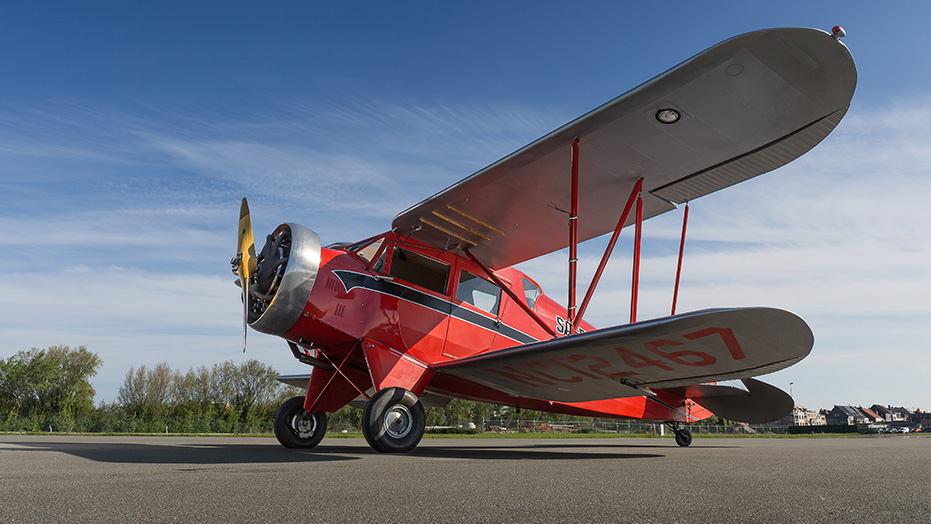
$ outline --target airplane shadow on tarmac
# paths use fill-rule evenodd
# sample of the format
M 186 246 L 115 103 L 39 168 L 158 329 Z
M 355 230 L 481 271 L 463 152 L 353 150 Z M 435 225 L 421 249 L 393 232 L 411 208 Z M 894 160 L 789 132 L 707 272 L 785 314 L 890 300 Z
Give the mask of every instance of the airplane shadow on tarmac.
M 471 445 L 467 447 L 421 445 L 410 453 L 410 455 L 434 458 L 454 458 L 500 460 L 528 459 L 545 460 L 598 460 L 652 458 L 665 458 L 668 452 L 678 452 L 680 448 L 661 444 L 653 445 L 646 444 L 622 445 L 611 444 L 593 445 L 591 441 L 583 443 L 530 443 L 519 446 Z M 731 446 L 701 446 L 705 448 L 718 448 Z
M 53 452 L 65 453 L 98 462 L 141 464 L 183 464 L 206 465 L 239 464 L 339 461 L 353 460 L 361 457 L 329 453 L 322 454 L 307 450 L 289 450 L 282 447 L 257 444 L 237 443 L 210 443 L 208 437 L 203 443 L 189 444 L 160 444 L 149 442 L 132 443 L 103 441 L 91 443 L 51 441 L 17 442 L 16 445 Z M 358 449 L 353 454 L 358 455 Z
M 429 458 L 444 458 L 486 460 L 544 460 L 548 461 L 557 460 L 610 460 L 633 459 L 662 458 L 666 455 L 654 453 L 638 453 L 588 452 L 572 449 L 568 446 L 528 446 L 520 448 L 506 447 L 471 447 L 467 448 L 449 447 L 425 447 L 416 449 L 409 454 L 413 456 Z
M 671 453 L 679 452 L 680 448 L 659 444 L 594 445 L 590 442 L 582 443 L 528 443 L 517 446 L 511 444 L 503 445 L 470 443 L 464 446 L 422 444 L 410 453 L 398 455 L 380 454 L 372 450 L 366 445 L 328 445 L 324 443 L 311 450 L 287 449 L 277 445 L 248 443 L 212 442 L 207 437 L 201 442 L 165 443 L 151 442 L 115 442 L 105 438 L 91 442 L 63 442 L 59 440 L 40 440 L 15 443 L 20 446 L 44 451 L 65 453 L 97 462 L 143 464 L 184 464 L 203 465 L 320 462 L 358 460 L 367 456 L 462 459 L 483 460 L 610 460 L 662 458 Z M 718 448 L 723 446 L 700 446 Z

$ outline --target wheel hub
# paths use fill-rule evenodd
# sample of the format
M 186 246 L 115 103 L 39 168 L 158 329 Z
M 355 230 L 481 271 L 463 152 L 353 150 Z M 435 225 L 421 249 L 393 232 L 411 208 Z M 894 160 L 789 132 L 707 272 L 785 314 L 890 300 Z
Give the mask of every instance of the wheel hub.
M 299 414 L 294 416 L 291 425 L 298 437 L 302 439 L 308 439 L 313 436 L 316 428 L 316 422 L 313 416 L 304 416 Z
M 397 439 L 405 437 L 411 430 L 413 426 L 413 418 L 408 408 L 401 404 L 396 404 L 386 411 L 384 419 L 384 425 L 386 433 L 392 438 Z

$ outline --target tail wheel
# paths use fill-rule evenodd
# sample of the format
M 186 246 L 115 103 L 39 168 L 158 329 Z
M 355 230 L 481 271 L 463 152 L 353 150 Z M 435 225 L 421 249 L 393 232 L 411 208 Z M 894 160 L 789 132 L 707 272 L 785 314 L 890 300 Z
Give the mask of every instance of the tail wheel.
M 678 445 L 682 447 L 688 447 L 692 442 L 692 435 L 690 431 L 686 429 L 680 429 L 675 431 L 675 440 Z
M 290 399 L 281 406 L 276 413 L 273 427 L 276 438 L 284 447 L 292 449 L 309 449 L 315 447 L 325 436 L 327 424 L 326 414 L 322 412 L 317 412 L 306 414 L 303 405 L 305 399 L 301 395 Z
M 401 453 L 410 451 L 419 443 L 423 435 L 425 426 L 425 412 L 419 400 L 412 392 L 402 388 L 394 387 L 381 389 L 367 402 L 363 415 L 363 433 L 370 446 L 377 451 L 385 453 Z

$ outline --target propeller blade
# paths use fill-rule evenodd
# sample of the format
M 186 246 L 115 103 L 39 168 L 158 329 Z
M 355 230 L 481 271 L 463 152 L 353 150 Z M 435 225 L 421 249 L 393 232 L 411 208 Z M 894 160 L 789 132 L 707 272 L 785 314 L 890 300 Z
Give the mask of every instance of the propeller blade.
M 242 255 L 239 273 L 240 278 L 248 280 L 254 271 L 256 266 L 256 257 L 250 213 L 246 197 L 244 197 L 241 204 L 239 224 L 239 232 L 237 250 L 240 255 Z
M 246 351 L 247 331 L 248 319 L 248 299 L 249 295 L 248 284 L 248 280 L 244 280 L 244 285 L 242 289 L 243 303 L 243 353 L 247 352 Z
M 239 264 L 237 272 L 240 278 L 240 286 L 242 290 L 243 306 L 243 354 L 246 350 L 246 343 L 248 319 L 249 296 L 249 282 L 257 263 L 256 258 L 251 220 L 247 199 L 244 197 L 241 204 L 237 247 Z

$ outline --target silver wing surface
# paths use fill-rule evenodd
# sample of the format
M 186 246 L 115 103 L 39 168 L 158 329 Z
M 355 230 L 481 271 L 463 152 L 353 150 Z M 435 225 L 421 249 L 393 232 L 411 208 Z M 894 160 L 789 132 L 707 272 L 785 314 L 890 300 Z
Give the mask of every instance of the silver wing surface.
M 807 356 L 813 347 L 814 339 L 809 326 L 794 313 L 772 308 L 739 308 L 702 311 L 574 335 L 487 353 L 461 360 L 431 365 L 438 374 L 446 374 L 476 383 L 519 397 L 562 402 L 580 402 L 612 398 L 649 395 L 649 388 L 674 388 L 732 379 L 744 379 L 776 371 L 792 365 Z
M 472 175 L 396 216 L 392 228 L 441 249 L 466 248 L 493 269 L 503 268 L 568 246 L 567 217 L 570 206 L 570 146 L 576 136 L 580 141 L 579 240 L 583 241 L 613 230 L 631 190 L 640 176 L 644 179 L 644 219 L 675 209 L 675 204 L 689 201 L 780 167 L 808 151 L 829 134 L 845 114 L 856 86 L 857 72 L 847 47 L 828 33 L 816 29 L 790 28 L 751 32 L 720 43 Z M 676 123 L 661 123 L 656 114 L 670 108 L 681 115 Z

